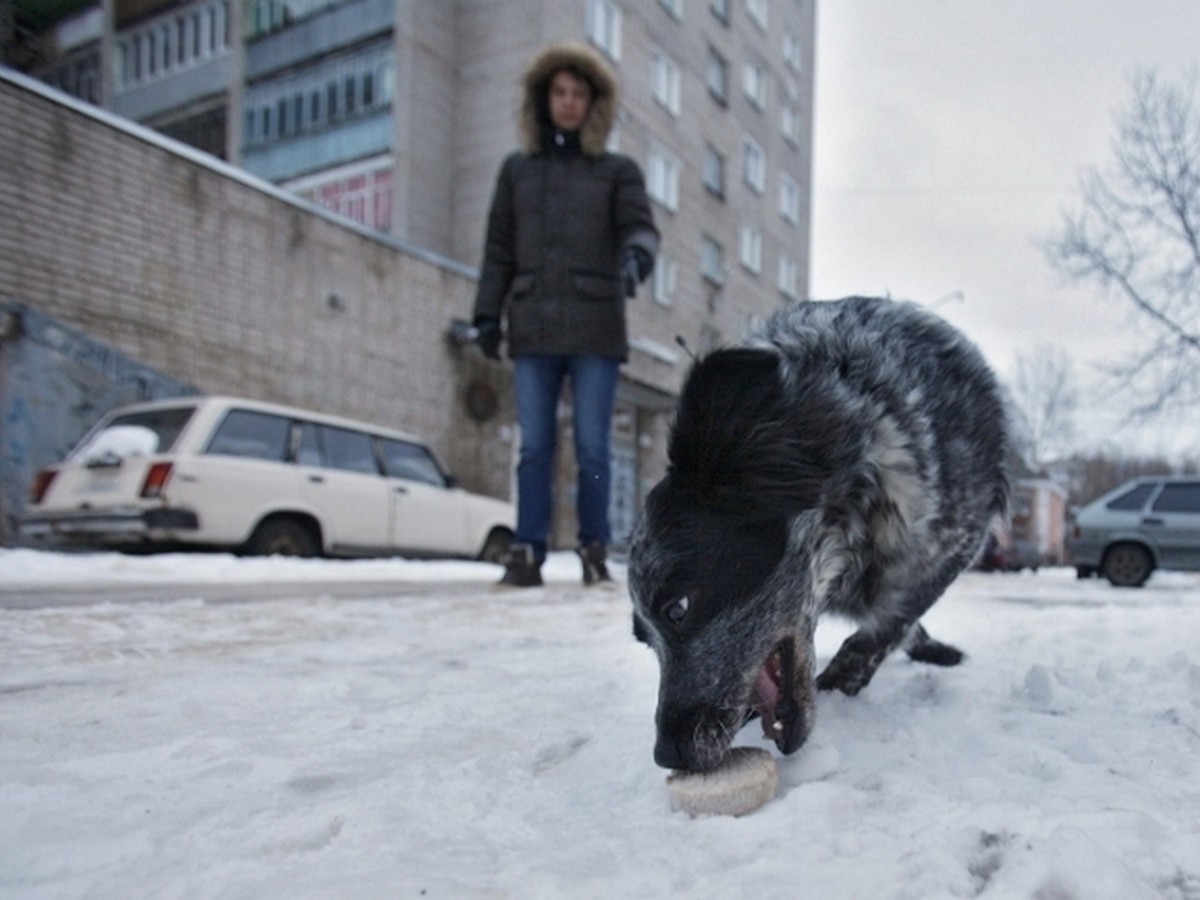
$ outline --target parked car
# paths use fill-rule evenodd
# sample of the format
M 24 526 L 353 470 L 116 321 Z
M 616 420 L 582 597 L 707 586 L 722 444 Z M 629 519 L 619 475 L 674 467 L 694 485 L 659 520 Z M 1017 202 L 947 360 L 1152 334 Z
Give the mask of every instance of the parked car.
M 977 556 L 973 564 L 974 569 L 985 572 L 1018 572 L 1028 568 L 1036 573 L 1044 561 L 1031 541 L 1014 539 L 1011 534 L 1004 535 L 1004 541 L 994 533 L 988 536 L 983 548 Z
M 1135 587 L 1143 585 L 1155 569 L 1200 571 L 1200 476 L 1141 477 L 1124 484 L 1075 513 L 1073 527 L 1066 542 L 1067 552 L 1080 578 L 1102 573 L 1113 585 Z
M 420 439 L 382 427 L 280 405 L 212 395 L 151 402 L 118 408 L 102 418 L 60 464 L 37 473 L 28 510 L 18 520 L 21 535 L 55 544 L 115 548 L 162 548 L 188 546 L 227 549 L 254 554 L 360 556 L 400 554 L 467 557 L 499 561 L 511 541 L 515 519 L 513 504 L 462 490 Z

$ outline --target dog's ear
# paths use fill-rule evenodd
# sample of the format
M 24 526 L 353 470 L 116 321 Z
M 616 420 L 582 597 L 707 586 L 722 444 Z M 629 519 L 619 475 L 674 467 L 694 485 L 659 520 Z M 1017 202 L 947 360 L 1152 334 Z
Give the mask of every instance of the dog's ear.
M 676 484 L 705 508 L 751 520 L 787 516 L 816 505 L 832 463 L 819 452 L 819 442 L 805 436 L 803 424 L 797 422 L 786 397 L 778 355 L 767 348 L 720 349 L 697 361 L 685 381 L 669 445 L 669 461 Z

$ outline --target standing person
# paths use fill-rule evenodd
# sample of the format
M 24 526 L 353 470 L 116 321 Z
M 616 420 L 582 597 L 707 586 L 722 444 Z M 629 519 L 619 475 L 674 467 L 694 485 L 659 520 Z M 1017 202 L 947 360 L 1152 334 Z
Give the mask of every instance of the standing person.
M 501 166 L 489 212 L 483 262 L 473 314 L 481 348 L 488 356 L 499 359 L 502 314 L 506 312 L 508 352 L 514 363 L 515 396 L 521 439 L 518 469 L 518 527 L 500 585 L 539 586 L 551 522 L 557 403 L 564 382 L 570 379 L 573 402 L 574 441 L 578 468 L 578 547 L 585 585 L 609 580 L 605 552 L 611 537 L 608 516 L 610 484 L 609 434 L 619 368 L 628 353 L 624 302 L 651 273 L 659 239 L 639 166 L 628 157 L 605 151 L 617 107 L 616 79 L 596 52 L 581 43 L 563 43 L 546 49 L 532 61 L 524 76 L 520 126 L 523 150 L 510 155 Z

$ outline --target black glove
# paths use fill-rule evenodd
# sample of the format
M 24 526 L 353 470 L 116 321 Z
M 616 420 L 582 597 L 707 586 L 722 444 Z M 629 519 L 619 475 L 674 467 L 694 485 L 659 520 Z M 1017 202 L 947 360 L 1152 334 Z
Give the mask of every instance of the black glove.
M 473 323 L 478 332 L 476 342 L 486 357 L 498 360 L 500 359 L 499 347 L 501 339 L 501 332 L 498 320 L 490 317 L 479 317 Z
M 622 284 L 625 296 L 631 298 L 635 296 L 638 285 L 649 275 L 653 267 L 653 259 L 649 253 L 641 247 L 630 245 L 622 248 L 620 255 L 620 265 Z

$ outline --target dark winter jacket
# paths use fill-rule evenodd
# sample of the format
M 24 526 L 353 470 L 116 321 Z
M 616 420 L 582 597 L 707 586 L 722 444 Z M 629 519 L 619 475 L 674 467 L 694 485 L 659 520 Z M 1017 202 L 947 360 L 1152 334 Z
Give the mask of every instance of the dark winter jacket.
M 596 53 L 583 44 L 561 44 L 541 54 L 525 73 L 521 128 L 525 149 L 508 157 L 500 169 L 489 213 L 483 263 L 474 310 L 476 320 L 500 319 L 507 310 L 509 353 L 563 355 L 592 354 L 624 359 L 628 351 L 620 262 L 622 247 L 638 246 L 653 260 L 659 245 L 641 170 L 631 158 L 605 151 L 605 143 L 616 112 L 616 81 Z M 551 76 L 567 66 L 592 84 L 593 96 L 587 119 L 577 134 L 557 135 L 549 122 L 546 95 Z

